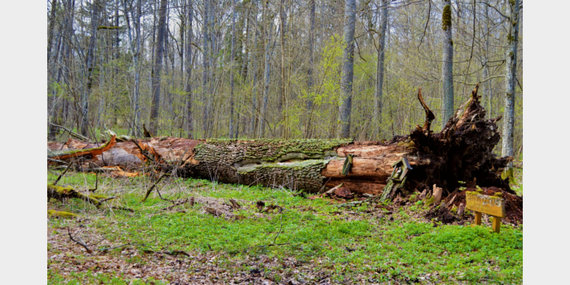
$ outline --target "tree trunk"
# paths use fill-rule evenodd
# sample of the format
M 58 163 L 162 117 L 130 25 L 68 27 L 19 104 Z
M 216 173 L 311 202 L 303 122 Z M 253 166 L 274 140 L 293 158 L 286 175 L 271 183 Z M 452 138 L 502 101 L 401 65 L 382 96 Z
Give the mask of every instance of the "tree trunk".
M 379 30 L 379 43 L 378 50 L 377 73 L 376 92 L 374 108 L 374 118 L 373 133 L 378 139 L 382 132 L 381 127 L 382 115 L 382 101 L 383 93 L 384 71 L 385 40 L 386 36 L 387 25 L 388 15 L 388 7 L 389 3 L 388 0 L 382 0 L 381 9 L 381 20 Z
M 203 67 L 202 90 L 204 102 L 208 102 L 208 96 L 212 96 L 209 93 L 209 83 L 212 78 L 209 78 L 210 72 L 209 73 L 210 63 L 210 46 L 209 31 L 210 25 L 209 20 L 210 6 L 210 0 L 204 0 L 203 17 L 203 49 L 202 53 Z M 209 104 L 206 103 L 204 110 L 203 109 L 202 127 L 204 135 L 207 137 L 208 127 L 208 122 L 210 115 Z
M 95 52 L 97 36 L 97 28 L 99 24 L 99 15 L 102 3 L 98 0 L 96 0 L 92 3 L 91 24 L 91 34 L 88 47 L 86 58 L 86 67 L 87 73 L 86 86 L 83 91 L 81 97 L 81 118 L 80 131 L 83 136 L 88 136 L 88 128 L 89 124 L 88 117 L 89 103 L 89 99 L 92 87 L 93 79 L 93 68 L 95 60 Z
M 195 140 L 180 138 L 154 138 L 145 140 L 118 142 L 110 149 L 84 163 L 88 165 L 110 165 L 137 169 L 151 161 L 163 171 L 174 171 L 178 176 L 210 179 L 227 183 L 256 184 L 273 187 L 285 187 L 315 192 L 342 184 L 352 192 L 378 194 L 382 193 L 395 163 L 405 157 L 411 166 L 404 187 L 398 190 L 405 195 L 418 190 L 431 189 L 434 184 L 444 189 L 444 193 L 450 193 L 462 186 L 459 181 L 474 182 L 481 186 L 497 186 L 514 193 L 509 187 L 508 182 L 500 178 L 500 173 L 507 163 L 507 158 L 496 158 L 492 150 L 501 139 L 496 124 L 497 119 L 485 119 L 485 111 L 481 105 L 475 88 L 471 97 L 448 122 L 440 133 L 432 133 L 429 128 L 434 116 L 419 96 L 426 113 L 426 122 L 423 127 L 418 126 L 409 136 L 393 138 L 390 142 L 353 142 L 349 140 L 252 140 L 245 141 L 231 140 Z M 49 149 L 73 148 L 82 153 L 96 145 L 71 140 L 67 144 L 49 143 Z M 350 167 L 346 169 L 346 163 L 351 160 Z M 65 153 L 76 153 L 70 150 Z
M 193 138 L 193 125 L 194 123 L 192 117 L 192 103 L 193 98 L 192 93 L 192 62 L 192 49 L 193 27 L 193 11 L 192 0 L 189 0 L 187 4 L 187 31 L 186 40 L 187 42 L 185 46 L 186 50 L 185 66 L 186 68 L 186 81 L 185 90 L 187 95 L 186 116 L 186 133 L 188 138 Z
M 350 137 L 350 132 L 352 97 L 353 70 L 354 56 L 354 40 L 356 7 L 355 0 L 345 0 L 344 38 L 344 44 L 346 44 L 344 50 L 341 88 L 342 90 L 340 111 L 339 109 L 340 117 L 340 137 L 345 138 Z
M 232 138 L 234 134 L 234 87 L 234 83 L 235 51 L 236 31 L 235 27 L 236 9 L 236 4 L 235 0 L 232 0 L 232 36 L 231 41 L 230 64 L 230 112 L 229 125 L 229 129 L 228 138 Z
M 488 0 L 486 0 L 484 7 L 484 11 L 485 19 L 484 24 L 485 34 L 484 62 L 483 77 L 485 81 L 486 79 L 485 86 L 486 95 L 482 97 L 487 99 L 487 103 L 488 117 L 491 118 L 493 117 L 492 102 L 493 93 L 492 86 L 492 79 L 489 78 L 490 75 L 489 70 L 489 39 L 491 31 L 489 24 L 489 13 Z
M 57 0 L 52 0 L 51 2 L 51 6 L 50 15 L 48 19 L 48 38 L 47 53 L 47 57 L 48 61 L 50 61 L 52 57 L 51 56 L 51 52 L 53 44 L 53 34 L 55 23 L 55 19 L 57 7 Z
M 313 89 L 314 81 L 314 56 L 315 34 L 315 0 L 309 0 L 310 15 L 309 16 L 310 20 L 309 43 L 309 66 L 307 72 L 307 91 L 309 95 L 307 101 L 306 112 L 309 114 L 306 116 L 305 131 L 304 138 L 312 138 L 312 127 L 311 123 L 313 110 L 313 97 L 314 87 Z
M 131 135 L 137 136 L 141 136 L 140 125 L 140 86 L 140 78 L 141 70 L 140 63 L 142 43 L 141 40 L 141 27 L 142 7 L 141 0 L 137 0 L 136 5 L 136 14 L 132 11 L 133 15 L 133 19 L 135 26 L 135 37 L 136 45 L 135 50 L 133 54 L 134 74 L 134 81 L 133 104 L 133 126 L 131 130 Z
M 280 67 L 281 71 L 280 78 L 280 92 L 279 96 L 277 112 L 279 116 L 278 120 L 281 124 L 279 132 L 279 135 L 284 138 L 288 138 L 287 129 L 288 125 L 287 118 L 287 110 L 283 111 L 283 107 L 285 103 L 286 97 L 286 90 L 285 86 L 286 82 L 285 65 L 285 53 L 286 41 L 285 37 L 286 21 L 285 5 L 284 0 L 280 0 L 279 12 L 280 26 L 281 58 Z
M 443 51 L 443 63 L 442 68 L 443 88 L 442 86 L 443 94 L 443 107 L 442 126 L 444 126 L 447 121 L 453 114 L 454 105 L 453 82 L 453 52 L 452 29 L 452 22 L 451 13 L 452 15 L 450 0 L 444 0 L 444 6 L 442 16 L 442 28 L 444 32 Z
M 154 59 L 155 60 L 152 71 L 152 97 L 151 112 L 149 120 L 149 126 L 151 134 L 158 135 L 158 114 L 160 103 L 160 90 L 162 62 L 164 54 L 164 46 L 166 27 L 166 18 L 167 0 L 161 0 L 160 4 L 159 13 L 158 33 L 157 37 L 156 48 L 155 47 L 156 53 Z
M 265 137 L 265 126 L 267 119 L 267 111 L 269 96 L 270 74 L 270 57 L 271 43 L 272 23 L 269 18 L 269 12 L 268 1 L 264 0 L 263 9 L 263 13 L 264 29 L 263 27 L 264 35 L 265 50 L 264 53 L 264 76 L 263 99 L 262 108 L 260 120 L 260 137 Z
M 253 30 L 254 32 L 253 45 L 251 49 L 251 59 L 250 61 L 252 66 L 251 68 L 252 80 L 251 82 L 252 86 L 252 90 L 251 121 L 251 132 L 250 136 L 255 139 L 256 135 L 258 119 L 258 107 L 257 84 L 257 76 L 258 72 L 257 68 L 258 50 L 258 34 L 259 36 L 258 27 L 257 15 L 258 11 L 257 7 L 257 1 L 255 0 L 252 3 L 254 8 L 253 11 Z
M 503 126 L 502 155 L 512 157 L 514 153 L 513 149 L 515 112 L 514 114 L 515 104 L 516 70 L 519 23 L 519 14 L 520 4 L 519 0 L 515 0 L 513 1 L 509 1 L 509 7 L 511 12 L 510 17 L 510 26 L 508 39 L 509 45 L 506 56 L 506 87 L 504 117 L 505 118 Z M 510 162 L 507 169 L 511 170 L 512 162 Z

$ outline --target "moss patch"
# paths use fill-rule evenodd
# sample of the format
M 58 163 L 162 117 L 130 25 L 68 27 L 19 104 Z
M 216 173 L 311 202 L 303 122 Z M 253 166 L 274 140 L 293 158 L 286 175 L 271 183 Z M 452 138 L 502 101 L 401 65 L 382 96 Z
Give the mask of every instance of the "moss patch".
M 446 30 L 451 27 L 452 24 L 451 19 L 451 8 L 450 4 L 448 4 L 444 6 L 442 14 L 442 28 L 444 31 L 448 31 Z

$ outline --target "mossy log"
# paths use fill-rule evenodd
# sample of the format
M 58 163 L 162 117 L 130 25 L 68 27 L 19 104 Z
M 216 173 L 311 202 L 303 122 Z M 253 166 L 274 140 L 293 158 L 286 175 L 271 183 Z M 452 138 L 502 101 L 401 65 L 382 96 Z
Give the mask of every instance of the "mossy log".
M 101 205 L 100 199 L 105 197 L 91 195 L 87 195 L 80 192 L 68 186 L 60 186 L 52 184 L 48 184 L 47 189 L 48 199 L 52 198 L 60 200 L 72 198 L 78 198 L 89 202 L 98 207 Z
M 69 218 L 75 218 L 80 216 L 76 214 L 71 212 L 64 211 L 60 211 L 48 209 L 48 216 L 50 217 Z
M 324 191 L 340 184 L 355 193 L 381 194 L 393 170 L 394 164 L 405 157 L 412 168 L 400 193 L 406 194 L 418 190 L 431 189 L 434 184 L 445 189 L 444 195 L 460 187 L 460 181 L 471 183 L 475 182 L 482 186 L 498 186 L 509 190 L 507 181 L 501 179 L 499 175 L 509 158 L 497 158 L 491 151 L 500 139 L 496 122 L 501 118 L 485 119 L 485 112 L 479 101 L 476 88 L 469 99 L 448 122 L 440 133 L 432 133 L 429 128 L 434 117 L 419 92 L 417 97 L 426 113 L 426 122 L 417 128 L 408 136 L 398 136 L 387 142 L 354 142 L 346 140 L 197 140 L 168 137 L 156 137 L 120 142 L 90 161 L 95 166 L 119 166 L 125 169 L 138 170 L 150 163 L 161 165 L 159 170 L 183 177 L 203 178 L 228 183 L 255 184 L 273 187 L 284 187 L 311 192 Z M 50 143 L 49 148 L 79 146 L 84 143 L 69 140 L 65 145 Z

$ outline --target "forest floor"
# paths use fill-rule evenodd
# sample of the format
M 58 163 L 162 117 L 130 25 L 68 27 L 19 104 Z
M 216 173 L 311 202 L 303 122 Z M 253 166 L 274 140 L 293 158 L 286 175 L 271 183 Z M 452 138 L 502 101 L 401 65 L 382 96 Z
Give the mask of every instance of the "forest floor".
M 308 199 L 301 193 L 292 190 L 216 183 L 206 180 L 167 178 L 158 183 L 159 196 L 155 190 L 145 202 L 140 202 L 154 180 L 148 177 L 116 178 L 99 174 L 96 193 L 117 197 L 104 203 L 99 209 L 82 200 L 48 201 L 48 209 L 71 211 L 81 216 L 74 219 L 48 218 L 48 283 L 91 284 L 95 283 L 130 284 L 230 284 L 235 283 L 262 284 L 289 284 L 420 283 L 424 284 L 451 283 L 522 283 L 522 226 L 502 225 L 500 234 L 491 233 L 488 219 L 484 218 L 484 226 L 446 225 L 424 219 L 423 213 L 429 208 L 420 201 L 397 207 L 391 203 L 346 205 L 346 201 L 340 201 L 327 198 Z M 95 187 L 95 174 L 69 172 L 58 183 L 83 191 Z M 53 182 L 59 173 L 50 169 L 48 181 Z M 90 253 L 76 241 L 83 243 L 90 249 Z

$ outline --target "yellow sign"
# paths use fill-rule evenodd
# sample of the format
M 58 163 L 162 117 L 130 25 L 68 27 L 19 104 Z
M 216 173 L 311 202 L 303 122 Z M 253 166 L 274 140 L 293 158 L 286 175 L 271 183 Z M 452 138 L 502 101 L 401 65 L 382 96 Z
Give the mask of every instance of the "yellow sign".
M 501 218 L 505 216 L 505 212 L 504 201 L 501 197 L 485 195 L 470 191 L 466 191 L 466 208 L 475 212 L 475 219 L 474 223 L 477 225 L 481 225 L 481 214 L 484 213 L 493 216 L 493 222 L 492 227 L 494 232 L 499 233 L 500 231 Z
M 485 195 L 470 191 L 466 191 L 466 209 L 474 211 L 483 213 L 501 218 L 505 216 L 505 212 L 504 201 L 501 197 L 491 196 Z

